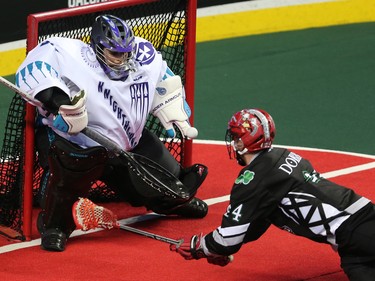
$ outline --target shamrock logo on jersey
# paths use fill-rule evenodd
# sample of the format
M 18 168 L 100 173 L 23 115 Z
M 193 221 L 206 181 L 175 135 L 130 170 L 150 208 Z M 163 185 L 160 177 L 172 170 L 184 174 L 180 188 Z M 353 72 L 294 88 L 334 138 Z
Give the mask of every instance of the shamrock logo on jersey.
M 249 184 L 254 178 L 255 173 L 251 171 L 246 170 L 243 174 L 242 174 L 235 180 L 235 184 L 239 184 L 241 183 L 245 185 Z
M 310 173 L 311 172 L 306 171 L 302 171 L 303 175 L 304 178 L 306 182 L 312 181 L 310 182 L 314 183 L 318 183 L 321 179 L 322 178 L 319 173 L 317 173 L 314 169 L 314 171 Z

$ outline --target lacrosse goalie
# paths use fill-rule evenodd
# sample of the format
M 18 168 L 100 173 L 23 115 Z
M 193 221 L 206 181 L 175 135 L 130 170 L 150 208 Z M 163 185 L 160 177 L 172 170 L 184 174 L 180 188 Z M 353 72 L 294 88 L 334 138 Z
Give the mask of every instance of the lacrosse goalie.
M 145 39 L 134 36 L 133 31 L 123 19 L 110 15 L 101 15 L 96 18 L 92 28 L 90 45 L 75 39 L 54 37 L 47 39 L 29 52 L 26 58 L 16 72 L 15 82 L 17 86 L 42 104 L 38 109 L 38 116 L 36 124 L 36 146 L 38 154 L 38 160 L 44 172 L 39 190 L 39 202 L 42 209 L 38 217 L 37 227 L 41 235 L 41 245 L 43 249 L 54 251 L 65 251 L 67 240 L 76 227 L 71 212 L 72 206 L 79 197 L 87 197 L 91 184 L 96 180 L 101 180 L 117 192 L 124 201 L 128 202 L 133 206 L 144 206 L 149 210 L 162 214 L 198 218 L 206 217 L 208 208 L 205 202 L 195 197 L 197 191 L 207 175 L 207 167 L 201 164 L 195 164 L 185 168 L 181 167 L 158 137 L 144 126 L 150 113 L 156 116 L 165 128 L 168 136 L 172 138 L 176 136 L 175 128 L 179 128 L 184 138 L 197 138 L 198 130 L 189 124 L 190 110 L 185 100 L 185 94 L 181 79 L 171 71 L 159 52 Z M 146 184 L 133 183 L 123 159 L 112 155 L 102 146 L 81 132 L 86 127 L 94 130 L 111 140 L 124 150 L 147 157 L 167 170 L 183 183 L 181 190 L 175 190 L 176 194 L 188 194 L 187 199 L 182 201 L 167 195 L 165 190 L 154 191 Z

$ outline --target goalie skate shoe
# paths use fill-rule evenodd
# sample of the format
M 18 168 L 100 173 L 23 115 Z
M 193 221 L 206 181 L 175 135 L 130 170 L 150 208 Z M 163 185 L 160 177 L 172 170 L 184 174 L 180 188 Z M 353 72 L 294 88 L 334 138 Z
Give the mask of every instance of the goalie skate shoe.
M 56 229 L 49 229 L 45 231 L 41 237 L 41 245 L 43 249 L 50 251 L 58 251 L 60 252 L 65 250 L 67 239 L 66 234 L 61 231 L 62 230 Z

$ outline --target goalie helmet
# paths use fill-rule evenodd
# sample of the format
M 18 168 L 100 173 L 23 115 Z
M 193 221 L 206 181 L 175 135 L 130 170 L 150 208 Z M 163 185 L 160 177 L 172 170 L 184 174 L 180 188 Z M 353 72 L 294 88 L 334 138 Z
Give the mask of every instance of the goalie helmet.
M 122 80 L 127 78 L 129 71 L 134 71 L 135 69 L 133 58 L 134 53 L 135 41 L 134 35 L 132 29 L 127 25 L 125 21 L 117 17 L 110 15 L 101 15 L 96 18 L 91 30 L 91 45 L 102 68 L 109 78 L 113 80 Z
M 270 148 L 274 139 L 276 131 L 275 125 L 272 116 L 262 109 L 243 109 L 232 116 L 228 123 L 228 126 L 226 134 L 226 140 L 229 156 L 232 160 L 232 154 L 235 154 L 240 165 L 244 165 L 241 155 L 242 155 L 248 152 L 254 152 L 265 149 Z

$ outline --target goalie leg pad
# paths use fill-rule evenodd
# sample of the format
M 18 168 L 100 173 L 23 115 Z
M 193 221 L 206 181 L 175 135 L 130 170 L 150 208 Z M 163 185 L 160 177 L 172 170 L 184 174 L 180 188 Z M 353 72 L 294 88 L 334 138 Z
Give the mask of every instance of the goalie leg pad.
M 182 170 L 180 165 L 165 146 L 155 134 L 146 129 L 144 129 L 139 143 L 132 151 L 134 157 L 141 165 L 143 164 L 149 172 L 157 178 L 162 179 L 165 173 L 157 166 L 160 166 L 171 174 L 177 179 L 179 178 Z M 129 171 L 131 182 L 138 194 L 146 198 L 151 198 L 167 196 L 168 197 L 170 193 L 167 189 L 156 190 L 144 182 L 140 176 L 136 173 Z M 182 185 L 177 187 L 172 185 L 168 187 L 185 202 L 193 196 L 187 196 L 186 200 L 181 198 L 185 198 L 184 194 L 189 194 L 189 191 Z
M 160 139 L 157 135 L 145 128 L 142 132 L 142 136 L 138 144 L 132 151 L 133 153 L 141 155 L 146 157 L 162 166 L 169 171 L 178 178 L 180 176 L 180 172 L 181 168 L 179 164 Z
M 189 188 L 189 193 L 195 195 L 198 189 L 201 185 L 205 179 L 208 173 L 208 167 L 202 164 L 195 164 L 187 168 L 182 169 L 182 171 L 180 175 L 180 180 L 185 186 Z
M 133 206 L 146 206 L 148 202 L 165 198 L 174 201 L 178 200 L 180 204 L 186 202 L 190 199 L 187 187 L 182 184 L 178 186 L 158 186 L 147 180 L 129 167 L 125 159 L 118 157 L 108 159 L 105 171 L 101 180 L 107 184 L 112 189 L 116 191 L 116 194 L 120 194 L 121 198 L 129 203 Z M 150 160 L 147 161 L 148 165 L 147 170 L 157 178 L 163 177 L 163 172 L 156 169 L 152 169 Z M 133 154 L 134 157 L 142 164 L 143 158 L 139 158 L 139 155 Z M 185 193 L 187 196 L 182 198 Z
M 48 159 L 50 172 L 48 179 L 41 215 L 41 222 L 39 222 L 38 227 L 42 235 L 42 239 L 49 229 L 57 229 L 62 232 L 68 237 L 75 228 L 75 224 L 71 212 L 72 204 L 80 197 L 86 197 L 93 181 L 99 178 L 103 171 L 104 165 L 107 159 L 107 151 L 102 147 L 95 147 L 84 149 L 76 146 L 61 138 L 57 138 L 51 146 Z
M 182 217 L 195 218 L 203 218 L 207 215 L 208 211 L 208 205 L 202 200 L 195 197 L 190 200 L 180 205 L 171 205 L 171 202 L 155 202 L 148 208 L 156 213 L 168 215 L 177 215 Z
M 202 218 L 206 216 L 208 212 L 208 206 L 203 200 L 193 197 L 187 202 L 182 203 L 172 199 L 166 198 L 150 201 L 147 208 L 155 212 L 160 214 L 171 215 L 176 215 L 184 217 L 197 218 Z M 182 169 L 180 176 L 181 181 L 189 190 L 188 192 L 194 196 L 201 185 L 205 179 L 208 173 L 208 169 L 205 165 L 199 164 L 195 164 L 187 168 Z
M 118 157 L 110 157 L 107 162 L 105 168 L 103 175 L 100 179 L 102 181 L 116 193 L 121 199 L 129 203 L 135 207 L 143 206 L 144 202 L 143 197 L 141 197 L 133 185 L 127 167 L 127 165 L 124 160 Z

